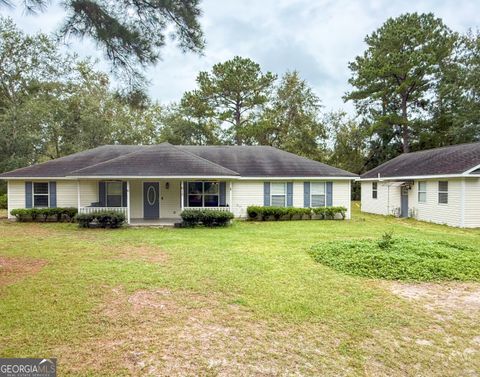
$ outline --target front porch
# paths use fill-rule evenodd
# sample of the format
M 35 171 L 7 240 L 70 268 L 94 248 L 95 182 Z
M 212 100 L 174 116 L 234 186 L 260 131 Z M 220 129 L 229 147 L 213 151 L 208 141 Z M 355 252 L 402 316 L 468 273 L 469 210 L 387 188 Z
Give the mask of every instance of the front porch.
M 155 179 L 142 180 L 138 179 L 120 180 L 77 180 L 77 200 L 79 213 L 90 213 L 98 211 L 112 211 L 124 213 L 128 225 L 137 226 L 171 226 L 181 221 L 180 215 L 183 210 L 207 208 L 213 210 L 228 211 L 232 202 L 232 182 L 212 180 L 200 180 L 200 179 L 184 181 L 179 180 Z

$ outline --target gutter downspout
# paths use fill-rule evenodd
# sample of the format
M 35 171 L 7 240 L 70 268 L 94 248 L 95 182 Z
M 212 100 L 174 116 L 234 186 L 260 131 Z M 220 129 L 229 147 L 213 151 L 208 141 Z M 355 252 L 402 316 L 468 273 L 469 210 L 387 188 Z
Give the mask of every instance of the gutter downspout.
M 80 182 L 81 181 L 77 180 L 77 206 L 78 212 L 80 212 L 81 202 L 80 186 Z
M 130 207 L 131 207 L 130 202 L 130 182 L 131 181 L 127 180 L 127 223 L 129 226 L 131 222 L 131 218 Z
M 465 227 L 465 203 L 466 183 L 466 179 L 464 178 L 462 178 L 461 185 L 461 202 L 460 211 L 461 209 L 460 216 L 460 227 L 463 228 Z

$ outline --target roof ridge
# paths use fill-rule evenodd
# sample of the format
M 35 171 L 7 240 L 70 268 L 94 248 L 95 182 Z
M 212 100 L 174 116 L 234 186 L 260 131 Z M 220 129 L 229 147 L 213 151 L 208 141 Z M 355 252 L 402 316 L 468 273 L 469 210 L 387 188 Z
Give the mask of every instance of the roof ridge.
M 110 159 L 90 165 L 87 166 L 80 169 L 74 170 L 65 175 L 70 177 L 74 173 L 80 172 L 83 170 L 91 168 L 100 165 L 112 162 L 113 161 L 126 157 L 133 154 L 139 153 L 145 151 L 143 150 L 137 150 L 130 152 Z M 157 146 L 162 144 L 155 144 L 153 145 L 141 145 L 148 148 L 147 149 Z
M 197 158 L 198 159 L 205 161 L 212 165 L 216 166 L 229 171 L 237 175 L 241 175 L 239 173 L 226 167 L 216 163 L 203 157 L 197 155 L 188 151 L 184 150 L 181 149 L 181 146 L 177 146 L 170 144 L 168 145 L 185 154 L 187 154 Z
M 438 147 L 433 147 L 426 149 L 415 151 L 410 152 L 402 153 L 398 156 L 397 157 L 404 155 L 410 155 L 420 153 L 428 152 L 438 150 L 446 149 L 450 148 L 459 147 L 476 144 L 480 144 L 480 140 L 476 142 L 463 143 L 457 144 L 449 145 Z

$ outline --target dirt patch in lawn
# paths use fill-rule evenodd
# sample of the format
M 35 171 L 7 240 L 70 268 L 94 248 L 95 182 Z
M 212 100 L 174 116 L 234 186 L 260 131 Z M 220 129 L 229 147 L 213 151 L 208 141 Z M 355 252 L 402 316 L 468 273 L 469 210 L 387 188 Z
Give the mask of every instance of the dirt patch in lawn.
M 23 279 L 28 276 L 33 275 L 40 271 L 41 269 L 47 262 L 43 260 L 35 259 L 31 259 L 8 257 L 0 256 L 0 286 L 4 286 L 12 284 L 17 282 Z
M 85 342 L 59 349 L 57 353 L 70 373 L 75 374 L 81 366 L 93 374 L 107 373 L 112 374 L 170 376 L 211 375 L 219 376 L 248 375 L 279 376 L 284 375 L 352 375 L 347 356 L 337 353 L 340 341 L 324 324 L 289 324 L 257 320 L 251 312 L 236 304 L 227 304 L 224 297 L 207 296 L 185 291 L 172 291 L 167 289 L 143 290 L 128 294 L 121 286 L 111 290 L 105 303 L 94 317 L 104 325 L 106 330 Z
M 480 284 L 476 283 L 411 283 L 389 282 L 388 287 L 392 293 L 411 302 L 415 302 L 421 305 L 430 312 L 431 312 L 439 319 L 449 319 L 453 315 L 457 314 L 464 315 L 480 315 Z

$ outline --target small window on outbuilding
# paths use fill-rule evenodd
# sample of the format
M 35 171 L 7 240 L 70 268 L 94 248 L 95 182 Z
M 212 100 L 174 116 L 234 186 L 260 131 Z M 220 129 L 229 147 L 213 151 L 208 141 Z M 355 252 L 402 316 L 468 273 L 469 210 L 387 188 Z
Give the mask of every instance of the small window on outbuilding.
M 427 193 L 427 182 L 423 181 L 419 181 L 418 184 L 418 202 L 421 203 L 426 203 Z
M 448 181 L 439 181 L 438 184 L 438 203 L 441 204 L 448 204 Z
M 378 183 L 376 182 L 372 182 L 372 197 L 373 199 L 377 199 L 378 195 Z

